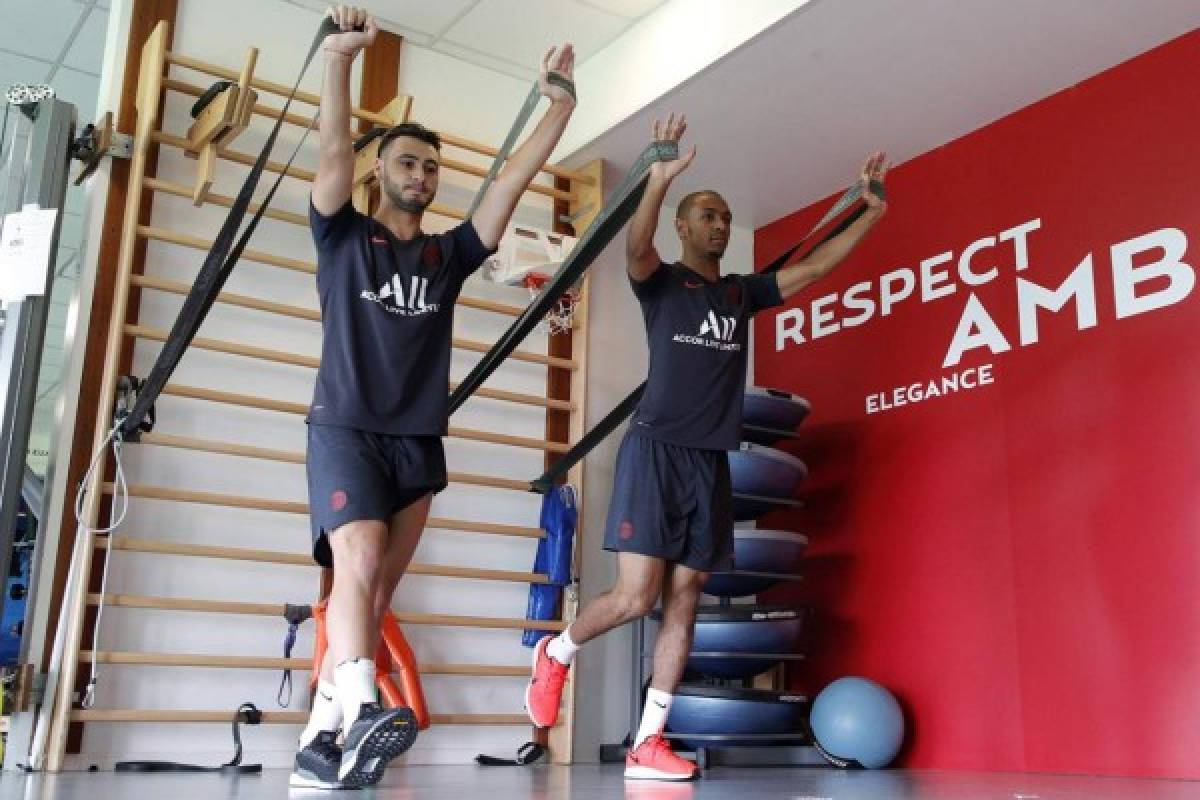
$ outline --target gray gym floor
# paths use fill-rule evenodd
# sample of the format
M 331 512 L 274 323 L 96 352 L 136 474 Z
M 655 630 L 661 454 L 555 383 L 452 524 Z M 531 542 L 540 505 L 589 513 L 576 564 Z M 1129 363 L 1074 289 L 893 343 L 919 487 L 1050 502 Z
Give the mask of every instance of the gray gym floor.
M 390 770 L 379 788 L 359 793 L 298 790 L 289 792 L 287 771 L 271 770 L 258 777 L 236 779 L 202 775 L 153 776 L 106 773 L 70 773 L 30 776 L 4 774 L 0 779 L 0 800 L 128 800 L 148 798 L 183 800 L 350 797 L 398 800 L 463 800 L 468 797 L 495 800 L 680 800 L 685 798 L 735 800 L 965 800 L 1176 800 L 1200 798 L 1200 782 L 1162 781 L 1024 774 L 923 771 L 842 772 L 821 768 L 714 768 L 697 784 L 625 783 L 620 765 L 571 767 L 487 768 L 457 766 L 411 767 Z

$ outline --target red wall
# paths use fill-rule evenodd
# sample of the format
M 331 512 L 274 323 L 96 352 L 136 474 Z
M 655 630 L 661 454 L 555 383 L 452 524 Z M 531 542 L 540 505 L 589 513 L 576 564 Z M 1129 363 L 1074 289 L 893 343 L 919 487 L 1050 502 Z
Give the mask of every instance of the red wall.
M 803 587 L 770 599 L 811 601 L 824 610 L 811 663 L 793 674 L 795 686 L 813 691 L 840 674 L 866 674 L 893 688 L 911 716 L 906 766 L 1200 778 L 1200 292 L 1188 291 L 1191 266 L 1135 285 L 1138 298 L 1180 296 L 1161 308 L 1118 318 L 1110 246 L 1150 232 L 1176 227 L 1188 238 L 1183 263 L 1200 263 L 1200 35 L 1194 32 L 895 169 L 890 175 L 891 211 L 850 261 L 787 306 L 810 314 L 812 301 L 950 250 L 954 294 L 924 303 L 916 293 L 885 316 L 814 339 L 806 321 L 803 342 L 776 350 L 776 312 L 756 320 L 756 382 L 807 395 L 815 410 L 795 448 L 813 470 L 806 509 L 773 521 L 812 534 L 812 564 Z M 1040 339 L 1022 347 L 1018 330 L 1017 278 L 1056 288 L 1089 253 L 1093 255 L 1096 325 L 1079 330 L 1074 305 L 1037 312 Z M 990 363 L 994 383 L 868 415 L 866 396 Z M 956 279 L 957 258 L 969 243 L 1038 217 L 1042 226 L 1028 235 L 1028 267 L 1017 273 L 1012 242 L 981 251 L 972 268 L 999 267 L 998 278 L 971 288 Z M 941 367 L 971 291 L 1012 347 L 1007 352 L 969 349 L 956 369 Z M 761 265 L 809 229 L 832 197 L 756 232 L 756 259 Z M 1162 249 L 1135 255 L 1134 270 L 1163 259 Z M 853 314 L 833 304 L 834 319 Z

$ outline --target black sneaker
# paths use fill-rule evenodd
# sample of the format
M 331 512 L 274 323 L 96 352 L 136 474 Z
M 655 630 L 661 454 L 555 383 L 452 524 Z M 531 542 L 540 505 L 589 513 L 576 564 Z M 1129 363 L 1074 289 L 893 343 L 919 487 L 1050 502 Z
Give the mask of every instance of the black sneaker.
M 373 785 L 380 781 L 389 762 L 409 749 L 415 741 L 418 730 L 417 722 L 413 711 L 406 707 L 384 709 L 377 703 L 365 703 L 360 706 L 360 716 L 346 732 L 342 757 L 338 776 L 344 788 L 355 788 Z
M 336 742 L 337 732 L 319 732 L 311 742 L 296 753 L 295 766 L 289 782 L 290 787 L 304 788 L 327 789 L 331 790 L 344 788 L 338 776 L 343 752 Z

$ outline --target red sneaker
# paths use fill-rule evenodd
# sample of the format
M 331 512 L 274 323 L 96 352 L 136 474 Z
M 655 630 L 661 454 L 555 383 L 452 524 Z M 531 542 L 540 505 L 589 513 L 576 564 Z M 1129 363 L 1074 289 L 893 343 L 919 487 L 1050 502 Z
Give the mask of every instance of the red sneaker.
M 648 738 L 627 754 L 624 778 L 629 779 L 637 779 L 671 781 L 685 781 L 694 780 L 698 775 L 698 768 L 694 763 L 676 754 L 665 739 L 660 735 L 655 735 Z
M 556 723 L 560 707 L 562 694 L 569 667 L 546 654 L 546 649 L 553 636 L 545 636 L 535 646 L 533 654 L 533 672 L 525 694 L 525 705 L 531 720 L 536 727 L 547 728 L 551 727 Z

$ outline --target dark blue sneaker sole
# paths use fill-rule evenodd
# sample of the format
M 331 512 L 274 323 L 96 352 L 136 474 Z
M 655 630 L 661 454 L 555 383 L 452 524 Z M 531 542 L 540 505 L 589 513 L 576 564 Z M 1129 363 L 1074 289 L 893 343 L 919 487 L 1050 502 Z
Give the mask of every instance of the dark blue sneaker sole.
M 406 707 L 388 710 L 372 723 L 371 727 L 354 748 L 344 750 L 339 779 L 343 788 L 358 788 L 374 785 L 381 780 L 389 762 L 410 749 L 417 737 L 418 725 L 413 711 Z
M 296 789 L 305 789 L 331 791 L 346 789 L 357 789 L 362 787 L 350 787 L 337 780 L 330 781 L 321 779 L 311 773 L 301 770 L 295 770 L 289 778 L 289 788 Z

